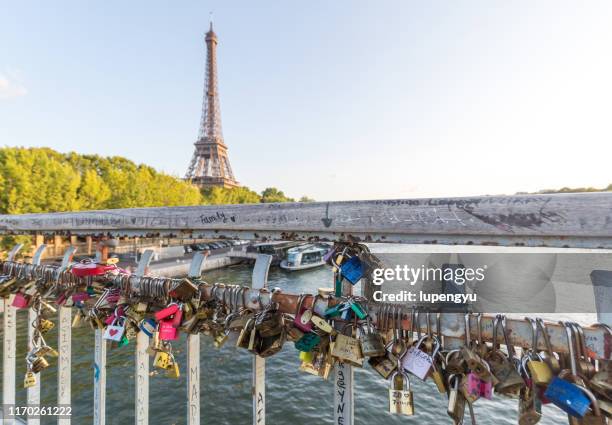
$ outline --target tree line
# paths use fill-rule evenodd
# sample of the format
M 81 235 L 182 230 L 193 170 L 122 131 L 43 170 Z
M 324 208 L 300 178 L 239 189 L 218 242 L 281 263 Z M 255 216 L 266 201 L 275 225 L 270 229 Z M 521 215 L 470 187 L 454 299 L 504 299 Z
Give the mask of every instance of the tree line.
M 159 172 L 150 166 L 139 164 L 119 156 L 108 157 L 78 154 L 73 152 L 64 154 L 48 148 L 32 148 L 6 147 L 0 149 L 0 214 L 14 214 L 142 207 L 171 206 L 182 206 L 274 202 L 295 202 L 279 189 L 272 187 L 258 193 L 246 187 L 240 187 L 231 189 L 217 187 L 200 190 L 195 186 L 178 178 Z M 303 197 L 299 201 L 310 202 L 311 198 Z

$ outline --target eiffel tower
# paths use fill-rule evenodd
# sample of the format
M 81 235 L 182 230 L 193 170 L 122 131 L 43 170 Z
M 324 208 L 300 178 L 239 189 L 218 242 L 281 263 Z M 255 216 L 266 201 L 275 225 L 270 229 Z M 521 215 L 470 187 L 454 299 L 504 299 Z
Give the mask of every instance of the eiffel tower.
M 216 186 L 230 188 L 239 186 L 232 172 L 227 152 L 227 147 L 224 142 L 222 132 L 219 98 L 218 93 L 216 51 L 218 39 L 213 29 L 212 21 L 205 38 L 207 48 L 206 77 L 201 121 L 198 138 L 195 144 L 195 150 L 185 177 L 188 180 L 202 188 Z

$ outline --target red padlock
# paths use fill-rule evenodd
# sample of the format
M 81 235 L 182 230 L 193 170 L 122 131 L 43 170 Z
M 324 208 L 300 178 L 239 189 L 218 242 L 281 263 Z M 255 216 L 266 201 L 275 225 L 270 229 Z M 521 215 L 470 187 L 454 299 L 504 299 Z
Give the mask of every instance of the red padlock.
M 171 304 L 165 308 L 155 313 L 155 319 L 158 321 L 162 320 L 175 314 L 179 309 L 179 305 L 175 303 L 174 303 L 172 304 Z

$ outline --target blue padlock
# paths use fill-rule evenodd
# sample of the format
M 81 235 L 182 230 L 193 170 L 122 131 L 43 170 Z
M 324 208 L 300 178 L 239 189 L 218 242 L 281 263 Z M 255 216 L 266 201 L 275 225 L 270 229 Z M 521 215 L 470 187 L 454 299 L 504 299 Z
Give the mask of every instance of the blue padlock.
M 547 398 L 558 407 L 570 415 L 581 418 L 584 416 L 591 403 L 589 399 L 578 386 L 558 377 L 554 377 L 549 384 L 544 394 L 546 398 Z
M 364 275 L 364 269 L 363 265 L 361 261 L 357 256 L 353 256 L 345 261 L 340 266 L 340 271 L 342 276 L 346 279 L 353 285 L 357 284 Z
M 141 331 L 149 337 L 153 337 L 152 336 L 156 329 L 157 325 L 157 322 L 153 319 L 151 318 L 147 318 L 140 321 L 138 326 Z

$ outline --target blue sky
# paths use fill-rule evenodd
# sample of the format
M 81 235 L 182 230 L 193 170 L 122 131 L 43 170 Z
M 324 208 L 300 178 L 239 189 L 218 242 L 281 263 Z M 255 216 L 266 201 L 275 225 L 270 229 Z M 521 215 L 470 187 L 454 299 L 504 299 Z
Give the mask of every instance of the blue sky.
M 203 40 L 211 9 L 219 42 L 218 57 L 223 131 L 237 180 L 256 190 L 275 185 L 292 196 L 308 195 L 318 200 L 364 199 L 513 193 L 566 186 L 604 186 L 612 182 L 610 170 L 612 123 L 612 1 L 512 1 L 397 1 L 223 2 L 189 1 L 21 2 L 0 0 L 0 145 L 48 146 L 61 151 L 121 155 L 181 177 L 186 170 L 198 131 L 201 110 L 205 53 Z

